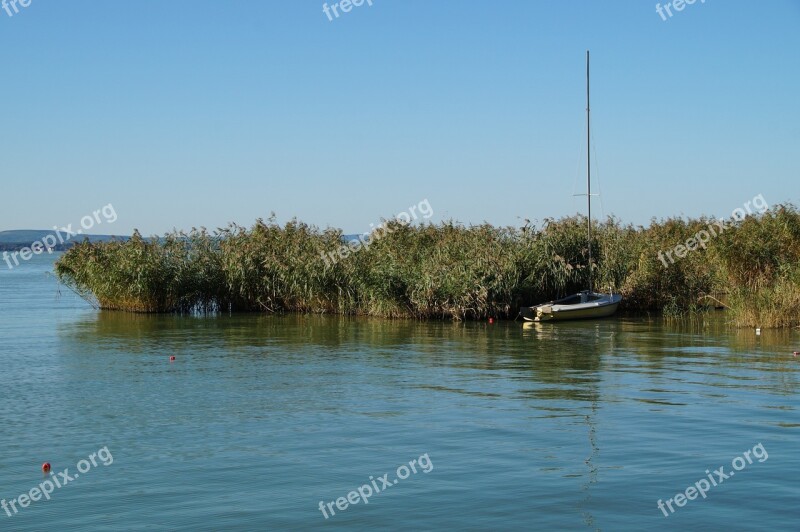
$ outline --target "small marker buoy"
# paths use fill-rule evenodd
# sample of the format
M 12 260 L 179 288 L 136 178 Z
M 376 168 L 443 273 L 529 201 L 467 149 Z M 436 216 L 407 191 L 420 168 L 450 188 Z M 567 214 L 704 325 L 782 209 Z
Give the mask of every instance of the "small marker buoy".
M 493 324 L 494 322 L 494 320 L 491 316 L 488 320 L 489 324 Z
M 800 352 L 796 351 L 794 351 L 793 354 L 796 358 L 799 354 L 800 356 Z
M 171 361 L 175 361 L 176 359 L 176 357 L 174 356 L 170 356 L 169 360 Z
M 45 473 L 49 473 L 51 469 L 51 464 L 48 462 L 44 462 L 42 465 L 42 471 Z
M 756 331 L 756 335 L 760 335 L 761 334 L 761 330 L 760 328 L 756 328 L 755 333 Z

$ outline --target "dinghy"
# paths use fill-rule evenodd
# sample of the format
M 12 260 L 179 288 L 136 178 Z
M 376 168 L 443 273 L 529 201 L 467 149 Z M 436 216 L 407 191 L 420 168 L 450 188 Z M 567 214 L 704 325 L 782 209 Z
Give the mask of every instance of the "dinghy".
M 622 299 L 620 294 L 604 294 L 593 292 L 587 290 L 565 298 L 521 309 L 521 316 L 528 321 L 556 321 L 601 318 L 613 315 Z

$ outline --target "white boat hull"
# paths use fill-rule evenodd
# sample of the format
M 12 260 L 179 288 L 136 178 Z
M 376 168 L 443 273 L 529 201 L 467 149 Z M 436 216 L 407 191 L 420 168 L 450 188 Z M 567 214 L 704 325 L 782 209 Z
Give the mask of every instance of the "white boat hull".
M 520 312 L 525 321 L 541 322 L 548 321 L 560 321 L 582 319 L 594 319 L 608 317 L 615 313 L 622 299 L 620 294 L 604 294 L 583 292 L 570 297 L 530 307 L 523 307 Z

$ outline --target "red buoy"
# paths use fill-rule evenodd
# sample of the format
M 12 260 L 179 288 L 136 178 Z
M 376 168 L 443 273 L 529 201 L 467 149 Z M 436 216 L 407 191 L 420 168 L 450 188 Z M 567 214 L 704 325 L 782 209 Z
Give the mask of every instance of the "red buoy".
M 42 464 L 42 471 L 45 473 L 49 473 L 51 470 L 51 464 L 48 462 L 46 462 Z
M 493 324 L 494 322 L 494 320 L 491 316 L 488 321 L 489 321 L 489 324 Z
M 796 358 L 799 354 L 800 356 L 800 352 L 796 351 L 792 353 Z
M 176 357 L 174 356 L 170 356 L 170 361 L 175 361 L 176 359 Z

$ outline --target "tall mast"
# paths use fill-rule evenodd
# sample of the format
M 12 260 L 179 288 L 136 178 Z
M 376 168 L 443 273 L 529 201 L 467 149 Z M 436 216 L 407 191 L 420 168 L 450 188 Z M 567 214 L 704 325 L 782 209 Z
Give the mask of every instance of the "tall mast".
M 586 109 L 587 123 L 587 195 L 588 213 L 587 222 L 588 244 L 589 276 L 589 281 L 588 285 L 590 294 L 592 291 L 592 232 L 591 209 L 591 183 L 590 160 L 591 156 L 590 147 L 590 126 L 589 73 L 589 52 L 587 49 L 586 56 L 586 93 L 587 105 Z

